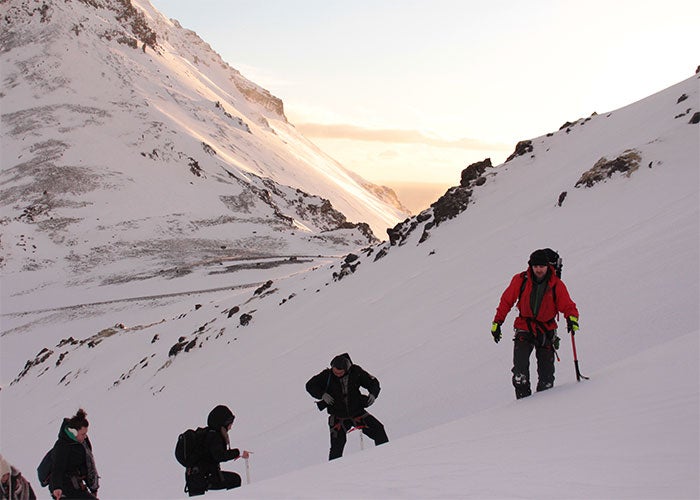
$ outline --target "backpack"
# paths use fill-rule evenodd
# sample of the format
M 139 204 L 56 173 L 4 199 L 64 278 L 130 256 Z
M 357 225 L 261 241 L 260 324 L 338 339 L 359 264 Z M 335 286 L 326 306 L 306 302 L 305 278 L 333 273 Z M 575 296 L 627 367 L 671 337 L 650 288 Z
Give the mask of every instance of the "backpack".
M 49 486 L 51 477 L 51 473 L 53 466 L 53 447 L 47 451 L 47 452 L 37 468 L 37 473 L 40 484 L 43 488 Z
M 197 428 L 196 430 L 188 429 L 179 435 L 177 441 L 175 449 L 175 457 L 180 464 L 187 468 L 194 467 L 201 463 L 206 456 L 208 452 L 205 445 L 205 440 L 208 428 Z
M 561 275 L 563 266 L 563 262 L 559 254 L 554 250 L 550 248 L 546 248 L 542 250 L 547 254 L 548 259 L 548 263 L 554 267 L 557 277 L 561 279 Z

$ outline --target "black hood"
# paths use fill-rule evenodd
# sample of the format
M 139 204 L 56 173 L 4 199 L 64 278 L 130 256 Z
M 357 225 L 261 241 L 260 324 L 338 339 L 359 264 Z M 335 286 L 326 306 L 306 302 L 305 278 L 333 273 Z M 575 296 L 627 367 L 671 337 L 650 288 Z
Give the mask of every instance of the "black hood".
M 69 424 L 70 420 L 69 418 L 64 418 L 58 432 L 58 438 L 61 439 L 68 440 L 66 441 L 71 441 L 71 440 L 67 435 L 65 432 L 65 428 L 67 428 Z
M 212 429 L 217 429 L 227 426 L 234 421 L 235 417 L 234 415 L 228 407 L 223 405 L 218 405 L 209 413 L 207 421 L 207 425 Z
M 342 370 L 348 370 L 352 366 L 352 362 L 348 353 L 344 353 L 336 356 L 331 360 L 330 366 L 337 369 Z

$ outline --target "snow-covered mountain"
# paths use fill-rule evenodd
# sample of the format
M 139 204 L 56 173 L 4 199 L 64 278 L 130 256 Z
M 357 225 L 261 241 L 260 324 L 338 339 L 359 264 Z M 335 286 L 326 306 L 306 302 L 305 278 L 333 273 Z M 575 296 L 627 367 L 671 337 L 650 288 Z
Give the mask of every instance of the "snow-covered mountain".
M 2 132 L 2 169 L 0 173 L 1 264 L 4 276 L 13 276 L 3 289 L 3 301 L 17 294 L 81 285 L 110 285 L 147 280 L 156 275 L 182 276 L 208 265 L 245 259 L 345 253 L 385 237 L 386 229 L 408 214 L 389 189 L 377 187 L 348 171 L 304 138 L 284 116 L 283 102 L 230 67 L 198 35 L 163 17 L 147 0 L 44 1 L 11 0 L 3 2 L 0 41 Z M 122 292 L 104 292 L 105 297 L 119 296 Z
M 134 284 L 126 300 L 99 301 L 87 296 L 67 307 L 65 297 L 45 293 L 37 305 L 36 293 L 16 296 L 13 310 L 3 309 L 0 376 L 2 381 L 0 443 L 3 456 L 30 476 L 54 438 L 60 421 L 82 405 L 87 411 L 104 498 L 183 498 L 183 471 L 172 455 L 177 434 L 186 428 L 202 425 L 215 404 L 228 404 L 238 416 L 230 437 L 234 446 L 251 450 L 251 484 L 234 491 L 207 493 L 210 498 L 691 498 L 700 497 L 700 371 L 698 361 L 700 347 L 700 74 L 624 108 L 569 122 L 556 132 L 519 143 L 510 160 L 494 167 L 489 160 L 467 167 L 457 185 L 426 211 L 392 228 L 391 241 L 336 259 L 298 259 L 288 263 L 288 277 L 261 260 L 230 265 L 245 286 L 212 290 L 212 275 L 192 273 L 190 294 L 166 294 L 170 281 L 164 274 Z M 493 344 L 489 329 L 500 294 L 514 274 L 524 269 L 530 251 L 544 247 L 556 248 L 564 259 L 563 278 L 581 313 L 581 331 L 576 337 L 579 361 L 588 381 L 576 383 L 568 337 L 564 334 L 555 389 L 516 402 L 510 385 L 511 343 Z M 391 442 L 359 452 L 358 433 L 351 434 L 344 458 L 327 464 L 328 438 L 326 421 L 304 389 L 304 383 L 343 351 L 380 380 L 383 390 L 370 411 L 385 424 Z M 222 465 L 246 477 L 241 461 Z M 69 288 L 66 293 L 96 293 L 90 286 Z M 156 232 L 158 220 L 143 221 Z

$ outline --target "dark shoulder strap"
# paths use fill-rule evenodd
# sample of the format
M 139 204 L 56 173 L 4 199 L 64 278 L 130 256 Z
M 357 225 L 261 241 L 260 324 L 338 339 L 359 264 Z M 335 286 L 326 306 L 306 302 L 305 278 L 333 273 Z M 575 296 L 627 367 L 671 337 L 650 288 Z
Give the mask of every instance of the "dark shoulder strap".
M 524 271 L 520 273 L 521 279 L 521 284 L 518 296 L 518 303 L 520 300 L 526 285 L 527 277 L 527 271 Z

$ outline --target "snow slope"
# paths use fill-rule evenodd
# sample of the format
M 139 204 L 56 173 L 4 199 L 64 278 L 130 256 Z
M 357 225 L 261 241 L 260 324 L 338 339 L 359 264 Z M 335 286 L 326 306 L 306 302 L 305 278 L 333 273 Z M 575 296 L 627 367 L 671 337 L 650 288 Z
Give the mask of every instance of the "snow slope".
M 2 317 L 2 454 L 30 476 L 47 447 L 52 444 L 61 418 L 85 407 L 105 498 L 184 498 L 182 470 L 171 455 L 179 431 L 203 424 L 211 407 L 224 402 L 238 415 L 230 437 L 234 446 L 254 451 L 250 462 L 252 483 L 234 491 L 207 493 L 216 498 L 699 498 L 699 410 L 700 144 L 697 124 L 689 123 L 699 110 L 699 74 L 690 78 L 628 107 L 592 117 L 531 141 L 532 150 L 485 172 L 465 211 L 429 230 L 429 239 L 419 244 L 423 228 L 431 223 L 432 209 L 414 219 L 415 227 L 399 245 L 383 244 L 359 253 L 359 258 L 309 262 L 309 270 L 274 279 L 271 284 L 196 295 L 102 304 Z M 547 246 L 557 249 L 564 258 L 564 279 L 581 312 L 581 331 L 576 338 L 581 371 L 591 379 L 576 383 L 568 335 L 563 335 L 555 389 L 516 402 L 510 385 L 511 347 L 507 340 L 495 345 L 488 332 L 497 301 L 512 275 L 524 269 L 530 251 Z M 355 362 L 379 378 L 383 390 L 370 411 L 385 424 L 391 443 L 360 452 L 357 433 L 351 434 L 344 458 L 327 464 L 327 421 L 304 390 L 305 381 L 325 367 L 335 354 L 348 351 Z M 588 187 L 574 187 L 593 166 L 632 157 L 631 169 Z M 33 359 L 41 343 L 54 352 L 11 385 L 26 359 Z M 181 335 L 196 348 L 170 357 L 168 352 Z M 223 464 L 246 478 L 243 462 Z M 79 342 L 57 347 L 58 341 L 70 335 Z M 243 312 L 252 318 L 245 327 L 240 322 Z M 563 190 L 568 193 L 561 207 L 556 203 Z
M 240 259 L 343 254 L 375 241 L 373 234 L 383 239 L 387 229 L 407 215 L 391 192 L 370 184 L 342 167 L 306 139 L 285 119 L 283 102 L 230 67 L 194 33 L 165 18 L 145 0 L 48 1 L 12 0 L 3 3 L 0 61 L 4 72 L 0 100 L 2 108 L 0 190 L 0 268 L 7 279 L 2 300 L 13 312 L 17 295 L 32 293 L 40 301 L 72 285 L 77 295 L 88 284 L 109 299 L 127 297 L 134 289 L 121 285 L 169 274 L 174 292 L 194 287 L 185 276 L 208 265 Z M 130 261 L 130 270 L 124 273 L 124 261 Z

